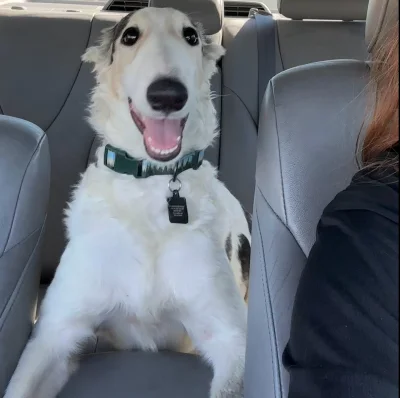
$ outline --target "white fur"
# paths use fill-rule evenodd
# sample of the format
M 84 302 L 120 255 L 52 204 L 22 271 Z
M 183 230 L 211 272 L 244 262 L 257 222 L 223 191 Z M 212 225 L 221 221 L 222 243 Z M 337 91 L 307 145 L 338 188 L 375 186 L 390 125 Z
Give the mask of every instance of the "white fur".
M 215 61 L 224 52 L 220 46 L 205 43 L 202 37 L 202 46 L 190 47 L 179 35 L 183 26 L 192 24 L 186 16 L 175 10 L 148 8 L 131 15 L 127 26 L 137 25 L 146 33 L 138 49 L 124 48 L 117 42 L 113 61 L 110 65 L 111 30 L 106 33 L 100 46 L 88 50 L 85 59 L 94 62 L 98 84 L 93 93 L 90 121 L 103 140 L 103 145 L 98 151 L 98 161 L 87 169 L 75 190 L 67 214 L 66 223 L 69 241 L 42 305 L 39 320 L 6 392 L 5 398 L 54 398 L 75 368 L 74 355 L 79 353 L 81 344 L 100 330 L 107 335 L 118 349 L 137 348 L 154 351 L 160 348 L 179 350 L 187 332 L 197 351 L 213 366 L 214 374 L 210 394 L 212 398 L 242 397 L 246 330 L 246 310 L 241 269 L 237 256 L 238 235 L 243 234 L 251 241 L 242 207 L 217 178 L 213 167 L 207 161 L 197 170 L 188 170 L 179 175 L 182 185 L 181 196 L 186 197 L 190 221 L 187 225 L 171 224 L 168 219 L 167 204 L 169 176 L 156 176 L 141 180 L 115 173 L 102 164 L 105 143 L 112 144 L 139 158 L 148 158 L 139 132 L 132 121 L 127 104 L 127 95 L 131 97 L 142 113 L 152 113 L 145 100 L 145 89 L 157 75 L 168 73 L 177 76 L 188 88 L 189 100 L 181 114 L 189 113 L 179 157 L 193 149 L 203 149 L 210 145 L 215 135 L 215 112 L 211 102 L 209 80 L 215 69 Z M 233 250 L 231 265 L 225 252 L 225 239 L 232 234 Z

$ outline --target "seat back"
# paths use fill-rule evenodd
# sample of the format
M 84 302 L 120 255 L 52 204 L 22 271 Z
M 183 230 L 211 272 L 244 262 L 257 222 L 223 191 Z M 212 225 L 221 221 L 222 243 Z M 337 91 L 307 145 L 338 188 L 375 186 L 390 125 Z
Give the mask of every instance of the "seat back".
M 0 64 L 0 113 L 31 121 L 45 131 L 49 142 L 52 166 L 50 199 L 46 231 L 44 242 L 42 282 L 46 284 L 51 280 L 65 246 L 65 234 L 62 220 L 65 207 L 70 197 L 72 186 L 77 183 L 80 175 L 92 160 L 94 152 L 98 144 L 93 131 L 86 120 L 90 93 L 94 85 L 94 79 L 90 65 L 81 63 L 81 56 L 88 47 L 96 43 L 103 29 L 116 23 L 126 14 L 113 12 L 99 11 L 97 6 L 70 5 L 71 10 L 60 4 L 45 4 L 25 3 L 17 6 L 5 5 L 0 6 L 0 52 L 2 56 Z M 221 105 L 221 76 L 218 72 L 212 80 L 212 89 L 216 94 L 214 102 L 219 116 Z M 207 151 L 206 157 L 218 167 L 219 140 Z M 214 17 L 207 33 L 213 36 L 214 40 L 221 40 L 221 26 L 217 27 Z
M 50 159 L 48 143 L 44 133 L 41 129 L 29 122 L 7 116 L 0 115 L 0 289 L 0 391 L 4 391 L 18 362 L 20 356 L 31 333 L 36 311 L 36 304 L 40 275 L 40 252 L 45 225 L 50 183 Z
M 319 61 L 338 59 L 348 59 L 367 60 L 367 54 L 364 38 L 365 22 L 368 0 L 347 1 L 325 0 L 283 0 L 278 3 L 279 10 L 285 17 L 273 15 L 276 22 L 275 49 L 268 46 L 269 38 L 258 34 L 255 19 L 225 18 L 223 33 L 223 43 L 227 50 L 223 63 L 223 97 L 222 106 L 220 176 L 248 211 L 252 210 L 255 185 L 255 156 L 257 145 L 257 133 L 259 118 L 258 92 L 265 93 L 267 82 L 260 78 L 263 72 L 262 65 L 270 61 L 275 64 L 276 73 L 297 66 Z M 262 58 L 266 58 L 263 63 Z
M 358 168 L 357 155 L 357 142 L 368 122 L 367 117 L 372 93 L 369 84 L 369 66 L 366 62 L 337 60 L 317 63 L 293 68 L 279 74 L 270 82 L 260 114 L 255 199 L 253 218 L 252 251 L 249 296 L 248 332 L 245 386 L 246 398 L 266 397 L 285 398 L 288 394 L 288 375 L 282 366 L 282 354 L 289 337 L 292 308 L 299 279 L 314 241 L 317 223 L 324 209 L 337 193 L 345 188 Z M 377 11 L 370 11 L 367 27 Z M 384 0 L 393 5 L 398 0 Z
M 253 398 L 263 396 L 285 398 L 288 392 L 288 375 L 282 368 L 281 355 L 289 337 L 291 310 L 299 278 L 315 238 L 315 228 L 323 209 L 339 190 L 344 188 L 357 168 L 355 158 L 357 137 L 362 127 L 365 114 L 365 96 L 368 73 L 368 66 L 360 61 L 344 61 L 336 60 L 296 67 L 277 75 L 270 83 L 260 117 L 257 163 L 256 184 L 253 219 L 251 269 L 249 294 L 248 339 L 246 377 L 246 397 Z
M 365 27 L 365 20 L 367 12 L 368 0 L 279 0 L 279 12 L 287 18 L 277 20 L 277 27 L 279 39 L 279 53 L 283 70 L 297 66 L 324 60 L 339 59 L 348 59 L 367 60 L 367 50 L 364 39 Z

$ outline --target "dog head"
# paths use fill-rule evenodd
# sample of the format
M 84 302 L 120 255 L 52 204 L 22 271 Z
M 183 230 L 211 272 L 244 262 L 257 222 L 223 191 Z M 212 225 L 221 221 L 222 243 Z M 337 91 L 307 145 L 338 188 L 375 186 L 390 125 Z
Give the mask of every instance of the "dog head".
M 216 124 L 215 111 L 211 102 L 210 79 L 216 70 L 216 62 L 224 53 L 222 46 L 208 42 L 203 34 L 200 26 L 194 23 L 184 14 L 174 9 L 149 7 L 127 15 L 114 27 L 103 32 L 99 45 L 88 49 L 83 57 L 84 61 L 93 62 L 97 83 L 93 93 L 89 121 L 105 141 L 126 151 L 132 156 L 162 163 L 175 161 L 191 150 L 204 149 L 210 145 L 215 135 Z

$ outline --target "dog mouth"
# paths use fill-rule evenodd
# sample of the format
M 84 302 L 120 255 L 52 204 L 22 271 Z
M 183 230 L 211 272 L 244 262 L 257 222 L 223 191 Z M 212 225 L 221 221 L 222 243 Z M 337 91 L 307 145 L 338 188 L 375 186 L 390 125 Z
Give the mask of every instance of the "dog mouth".
M 130 98 L 128 100 L 131 117 L 137 127 L 143 136 L 144 145 L 147 153 L 154 160 L 166 162 L 172 160 L 178 156 L 181 151 L 181 147 L 183 132 L 188 116 L 181 119 L 159 119 L 141 116 L 139 112 L 134 107 Z

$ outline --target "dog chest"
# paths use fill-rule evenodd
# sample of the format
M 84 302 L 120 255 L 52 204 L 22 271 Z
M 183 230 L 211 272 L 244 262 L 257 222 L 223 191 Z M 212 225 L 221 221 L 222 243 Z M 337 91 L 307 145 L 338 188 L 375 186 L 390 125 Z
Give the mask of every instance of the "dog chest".
M 202 228 L 213 229 L 215 223 L 220 215 L 217 210 L 215 203 L 214 180 L 213 171 L 211 167 L 196 171 L 190 170 L 179 176 L 182 185 L 179 194 L 180 199 L 185 200 L 188 214 L 188 225 L 170 223 L 168 201 L 174 196 L 169 187 L 170 176 L 155 176 L 145 179 L 136 179 L 132 177 L 118 174 L 96 167 L 92 167 L 87 170 L 78 190 L 82 193 L 81 202 L 87 202 L 87 206 L 103 217 L 111 217 L 118 220 L 128 228 L 139 232 L 144 235 L 151 235 L 153 240 L 164 240 L 170 234 L 175 232 L 184 232 L 186 227 L 190 230 Z

